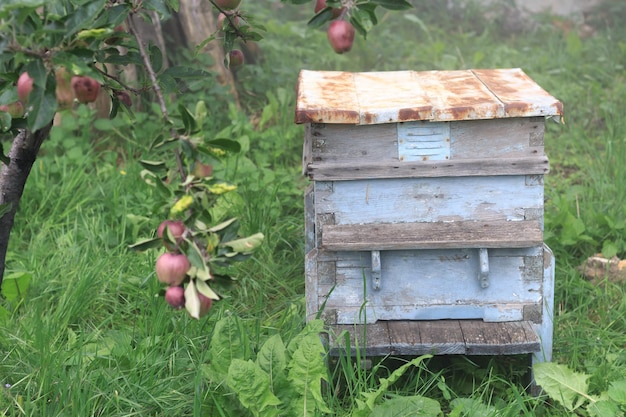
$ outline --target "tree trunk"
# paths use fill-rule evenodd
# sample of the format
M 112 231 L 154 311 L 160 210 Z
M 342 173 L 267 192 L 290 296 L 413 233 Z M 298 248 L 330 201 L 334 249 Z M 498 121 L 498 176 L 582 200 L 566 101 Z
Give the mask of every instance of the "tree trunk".
M 18 134 L 14 139 L 8 155 L 10 161 L 9 165 L 1 163 L 0 176 L 0 206 L 7 204 L 10 208 L 4 215 L 0 217 L 0 287 L 4 276 L 6 257 L 10 234 L 14 220 L 25 185 L 42 143 L 49 136 L 52 125 L 52 123 L 36 132 L 31 132 L 28 130 L 20 130 Z
M 181 0 L 179 6 L 179 11 L 177 17 L 188 45 L 194 48 L 212 35 L 217 31 L 216 19 L 214 13 L 212 5 L 209 1 L 199 0 Z M 219 41 L 213 40 L 204 47 L 203 52 L 208 53 L 213 59 L 214 64 L 212 70 L 218 74 L 218 81 L 224 85 L 228 85 L 237 106 L 240 107 L 238 95 L 232 73 L 224 64 L 224 60 L 225 56 L 223 48 Z

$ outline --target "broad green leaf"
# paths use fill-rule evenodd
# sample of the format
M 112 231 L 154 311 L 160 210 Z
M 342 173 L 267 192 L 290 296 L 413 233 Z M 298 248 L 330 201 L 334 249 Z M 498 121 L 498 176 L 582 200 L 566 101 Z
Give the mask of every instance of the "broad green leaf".
M 129 245 L 129 249 L 141 252 L 150 249 L 161 247 L 163 243 L 161 238 L 149 238 L 148 239 L 144 239 L 137 242 L 133 244 Z
M 309 26 L 312 28 L 318 28 L 324 25 L 324 24 L 332 19 L 333 12 L 331 7 L 327 7 L 322 10 L 310 19 L 307 24 Z
M 0 132 L 7 132 L 11 127 L 12 122 L 12 118 L 10 114 L 9 113 L 4 111 L 0 111 Z M 2 143 L 0 143 L 0 154 L 2 151 Z M 6 163 L 8 164 L 9 163 L 5 162 L 4 158 L 2 158 L 2 161 Z
M 285 378 L 285 372 L 287 364 L 286 353 L 286 348 L 279 334 L 275 334 L 265 341 L 257 355 L 256 362 L 260 368 L 264 370 L 270 377 L 270 386 L 273 392 L 277 392 L 277 388 L 283 385 Z
M 358 8 L 352 13 L 350 21 L 354 24 L 356 29 L 364 36 L 373 28 L 375 23 L 372 21 L 371 16 L 369 11 Z
M 187 311 L 192 318 L 199 319 L 200 309 L 200 302 L 197 290 L 194 284 L 195 281 L 190 281 L 187 285 L 184 292 L 185 300 L 185 307 Z
M 619 413 L 621 408 L 615 403 L 607 400 L 602 400 L 595 403 L 591 404 L 587 407 L 587 411 L 591 417 L 610 417 L 624 415 Z
M 28 128 L 33 132 L 43 128 L 52 122 L 58 106 L 55 92 L 56 84 L 55 78 L 51 75 L 46 78 L 46 83 L 43 87 L 35 82 L 33 89 L 29 97 L 28 106 L 29 107 L 27 120 Z
M 243 253 L 247 253 L 252 251 L 259 247 L 264 239 L 264 235 L 261 233 L 257 233 L 255 234 L 244 238 L 222 243 L 222 245 L 230 247 L 233 251 Z
M 93 23 L 104 8 L 108 0 L 94 0 L 83 3 L 80 7 L 76 7 L 65 22 L 65 31 L 64 35 L 66 39 L 70 38 L 76 33 L 82 29 L 91 28 Z
M 370 0 L 370 4 L 371 3 L 378 5 L 389 10 L 404 10 L 411 9 L 413 6 L 408 1 L 404 0 Z
M 209 369 L 206 375 L 213 381 L 220 383 L 227 377 L 230 364 L 236 359 L 247 361 L 251 356 L 250 342 L 247 335 L 247 332 L 239 318 L 235 316 L 226 316 L 218 321 L 215 326 L 209 349 Z
M 197 245 L 193 240 L 185 239 L 185 240 L 189 245 L 189 249 L 185 252 L 188 258 L 191 265 L 199 270 L 206 270 L 204 258 L 200 249 Z
M 608 391 L 608 395 L 610 399 L 623 406 L 626 406 L 626 379 L 623 380 L 615 381 L 610 384 Z
M 197 125 L 195 120 L 193 116 L 183 104 L 178 104 L 178 110 L 181 116 L 183 122 L 184 128 L 186 134 L 191 134 L 197 130 Z
M 237 221 L 237 218 L 232 218 L 208 229 L 209 232 L 217 232 L 222 230 L 226 228 L 232 224 Z
M 207 297 L 214 300 L 219 300 L 220 298 L 209 286 L 205 281 L 199 280 L 194 280 L 196 287 L 197 291 Z
M 311 416 L 315 415 L 316 410 L 326 413 L 330 412 L 322 394 L 322 381 L 327 381 L 327 368 L 324 360 L 325 350 L 320 338 L 319 334 L 308 334 L 301 340 L 288 365 L 288 378 L 290 383 L 294 388 L 296 392 L 300 394 L 300 398 L 296 399 L 293 403 L 292 411 L 295 408 L 296 415 L 307 416 Z
M 161 172 L 165 172 L 167 170 L 167 166 L 165 162 L 161 161 L 156 161 L 140 160 L 139 163 L 146 169 L 151 172 L 157 173 Z
M 6 275 L 3 280 L 1 290 L 2 296 L 9 301 L 15 301 L 24 298 L 25 294 L 29 287 L 32 276 L 32 274 L 27 272 L 13 272 L 13 273 Z
M 420 396 L 408 396 L 395 398 L 388 400 L 377 406 L 371 412 L 370 417 L 406 417 L 410 416 L 429 417 L 437 417 L 441 415 L 442 411 L 439 403 L 435 400 Z M 478 414 L 471 414 L 476 417 L 483 416 Z
M 234 359 L 230 365 L 228 371 L 227 384 L 237 393 L 237 397 L 243 406 L 249 410 L 256 417 L 273 417 L 279 415 L 279 409 L 276 407 L 282 403 L 270 390 L 270 377 L 267 373 L 251 360 Z
M 533 366 L 533 370 L 536 382 L 553 400 L 557 401 L 570 411 L 572 412 L 584 404 L 587 400 L 592 398 L 588 394 L 588 383 L 589 375 L 575 372 L 569 369 L 567 366 L 551 362 L 538 363 Z
M 215 139 L 207 142 L 208 147 L 215 147 L 227 151 L 235 153 L 239 152 L 241 149 L 241 144 L 235 140 L 225 139 Z
M 465 415 L 476 417 L 491 417 L 497 415 L 497 410 L 492 406 L 484 404 L 480 400 L 471 398 L 457 398 L 450 403 L 450 407 Z

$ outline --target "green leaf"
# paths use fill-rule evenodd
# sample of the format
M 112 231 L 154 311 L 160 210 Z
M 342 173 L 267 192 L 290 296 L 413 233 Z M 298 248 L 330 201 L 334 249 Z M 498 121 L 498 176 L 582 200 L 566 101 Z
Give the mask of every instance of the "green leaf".
M 471 398 L 457 398 L 450 403 L 450 407 L 456 410 L 463 415 L 473 416 L 478 417 L 489 417 L 497 415 L 497 409 L 494 407 L 489 405 L 483 404 L 480 400 Z
M 28 290 L 32 274 L 27 272 L 16 272 L 9 274 L 4 277 L 1 289 L 2 296 L 9 301 L 14 301 L 23 299 L 27 290 Z
M 195 285 L 195 280 L 191 280 L 187 285 L 184 292 L 185 300 L 185 307 L 187 311 L 192 318 L 199 319 L 200 311 L 200 301 L 198 296 L 198 292 Z
M 620 409 L 618 405 L 610 401 L 602 400 L 595 403 L 589 405 L 587 411 L 591 417 L 610 417 L 624 415 L 619 413 Z
M 615 381 L 610 384 L 608 391 L 608 395 L 610 399 L 623 406 L 626 406 L 626 379 L 623 380 Z
M 287 364 L 286 353 L 286 348 L 279 334 L 275 334 L 265 341 L 257 355 L 256 362 L 258 366 L 270 376 L 270 387 L 273 392 L 277 392 L 280 388 L 285 386 L 286 378 L 285 372 Z
M 140 160 L 139 163 L 147 170 L 155 173 L 164 172 L 167 170 L 167 166 L 165 162 L 161 161 L 156 161 Z
M 588 383 L 589 375 L 574 372 L 564 365 L 551 362 L 536 363 L 533 368 L 536 383 L 554 400 L 560 403 L 571 412 L 583 405 L 586 401 L 593 398 L 588 395 Z
M 288 378 L 291 385 L 300 396 L 292 401 L 293 415 L 308 416 L 314 416 L 317 409 L 325 414 L 331 412 L 326 403 L 322 394 L 322 381 L 327 381 L 327 368 L 324 361 L 325 351 L 324 347 L 318 334 L 308 334 L 298 342 L 297 348 L 294 352 L 288 366 Z
M 46 126 L 52 122 L 58 106 L 55 92 L 56 86 L 56 81 L 52 75 L 43 78 L 39 84 L 40 76 L 36 73 L 32 76 L 35 80 L 34 86 L 29 98 L 27 107 L 29 108 L 28 112 L 27 123 L 29 129 L 34 132 Z
M 163 243 L 162 239 L 158 238 L 151 238 L 147 239 L 143 239 L 131 245 L 129 245 L 129 249 L 141 252 L 149 249 L 161 247 Z
M 375 407 L 369 417 L 404 417 L 409 416 L 432 417 L 437 417 L 441 415 L 442 411 L 438 402 L 432 399 L 420 396 L 409 396 L 390 399 Z M 479 417 L 479 414 L 470 414 L 475 417 Z
M 389 10 L 404 10 L 411 9 L 413 6 L 408 1 L 404 0 L 370 0 L 370 3 L 378 5 Z
M 198 292 L 209 298 L 213 300 L 219 300 L 220 298 L 209 286 L 205 281 L 201 280 L 195 280 L 196 288 Z
M 222 243 L 221 245 L 230 247 L 233 251 L 243 253 L 247 253 L 252 251 L 259 247 L 264 239 L 264 235 L 261 233 L 256 233 L 256 234 L 243 238 L 227 242 Z
M 219 148 L 229 152 L 238 153 L 241 149 L 241 144 L 235 140 L 225 139 L 215 139 L 207 142 L 208 146 Z
M 232 218 L 212 227 L 207 231 L 211 232 L 217 232 L 222 230 L 226 228 L 237 221 L 237 218 Z
M 206 376 L 211 380 L 220 383 L 227 377 L 230 364 L 237 359 L 247 361 L 251 356 L 250 342 L 247 335 L 247 332 L 239 318 L 235 316 L 226 316 L 218 321 L 215 326 L 209 349 L 209 369 L 206 370 Z
M 318 28 L 324 25 L 324 24 L 332 19 L 333 12 L 331 7 L 327 7 L 322 10 L 314 16 L 308 21 L 307 25 L 312 28 Z
M 234 359 L 230 365 L 228 371 L 227 383 L 233 389 L 242 405 L 246 408 L 256 417 L 273 417 L 279 415 L 279 409 L 276 407 L 282 403 L 270 390 L 270 376 L 256 364 L 250 360 L 246 361 L 239 359 Z
M 196 122 L 194 118 L 188 110 L 183 104 L 179 104 L 178 107 L 179 112 L 180 112 L 186 134 L 190 134 L 197 131 L 197 126 Z
M 7 132 L 11 127 L 12 122 L 12 118 L 10 114 L 9 113 L 4 111 L 0 111 L 0 132 Z M 0 141 L 0 154 L 2 153 L 2 144 Z M 2 161 L 6 163 L 8 164 L 8 162 L 5 162 L 5 158 L 2 158 Z M 0 158 L 3 156 L 4 155 L 0 155 Z

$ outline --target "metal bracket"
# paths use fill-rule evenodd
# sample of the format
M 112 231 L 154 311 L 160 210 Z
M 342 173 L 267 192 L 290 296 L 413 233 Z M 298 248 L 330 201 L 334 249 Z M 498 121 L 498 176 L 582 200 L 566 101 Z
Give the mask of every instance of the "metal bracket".
M 479 248 L 478 252 L 479 256 L 479 276 L 478 276 L 480 283 L 482 289 L 489 287 L 489 265 L 488 250 L 485 248 Z
M 381 266 L 380 251 L 371 251 L 371 269 L 372 285 L 374 290 L 380 290 L 381 278 Z

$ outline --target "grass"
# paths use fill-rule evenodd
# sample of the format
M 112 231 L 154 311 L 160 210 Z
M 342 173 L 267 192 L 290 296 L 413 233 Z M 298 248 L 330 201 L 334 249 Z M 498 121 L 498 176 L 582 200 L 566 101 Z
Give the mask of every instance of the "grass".
M 56 129 L 35 165 L 22 200 L 9 251 L 7 274 L 25 272 L 32 276 L 28 296 L 0 326 L 0 416 L 185 416 L 232 415 L 235 397 L 203 372 L 215 323 L 232 313 L 242 318 L 254 348 L 275 333 L 286 342 L 296 337 L 304 326 L 304 245 L 302 194 L 307 182 L 299 176 L 303 128 L 293 124 L 294 89 L 299 68 L 365 71 L 403 69 L 454 69 L 474 67 L 520 67 L 565 104 L 566 125 L 548 124 L 546 148 L 553 170 L 546 178 L 546 237 L 557 258 L 554 360 L 590 376 L 590 391 L 599 393 L 626 374 L 626 300 L 623 283 L 607 281 L 598 286 L 582 278 L 575 268 L 594 252 L 625 256 L 626 174 L 622 167 L 626 154 L 626 102 L 626 57 L 625 28 L 610 21 L 626 14 L 625 7 L 612 0 L 605 7 L 612 13 L 592 15 L 595 37 L 582 38 L 543 15 L 527 33 L 508 33 L 471 6 L 458 16 L 434 2 L 404 14 L 384 13 L 366 42 L 359 38 L 351 54 L 335 56 L 327 45 L 324 32 L 304 29 L 309 10 L 278 4 L 282 21 L 270 7 L 257 11 L 267 22 L 268 34 L 262 43 L 264 62 L 244 68 L 238 74 L 246 114 L 233 109 L 214 118 L 214 128 L 239 139 L 250 150 L 225 164 L 223 175 L 240 186 L 224 205 L 240 217 L 245 232 L 262 231 L 268 239 L 253 258 L 237 267 L 239 281 L 208 317 L 198 322 L 170 310 L 157 296 L 160 289 L 152 274 L 157 252 L 129 253 L 127 245 L 152 233 L 160 221 L 150 188 L 141 183 L 136 157 L 148 155 L 146 138 L 154 136 L 150 118 L 144 115 L 132 130 L 118 124 L 114 129 L 96 130 L 87 111 Z M 442 364 L 435 359 L 404 374 L 390 389 L 389 395 L 422 395 L 439 400 L 446 415 L 453 413 L 452 400 L 471 397 L 487 415 L 497 409 L 497 415 L 571 415 L 557 405 L 526 394 L 518 380 L 519 368 L 507 358 L 456 358 Z M 408 358 L 376 362 L 372 371 L 364 371 L 349 357 L 339 357 L 337 367 L 331 367 L 325 398 L 336 415 L 349 415 L 361 393 L 372 389 Z M 185 98 L 191 108 L 200 95 L 199 90 Z

